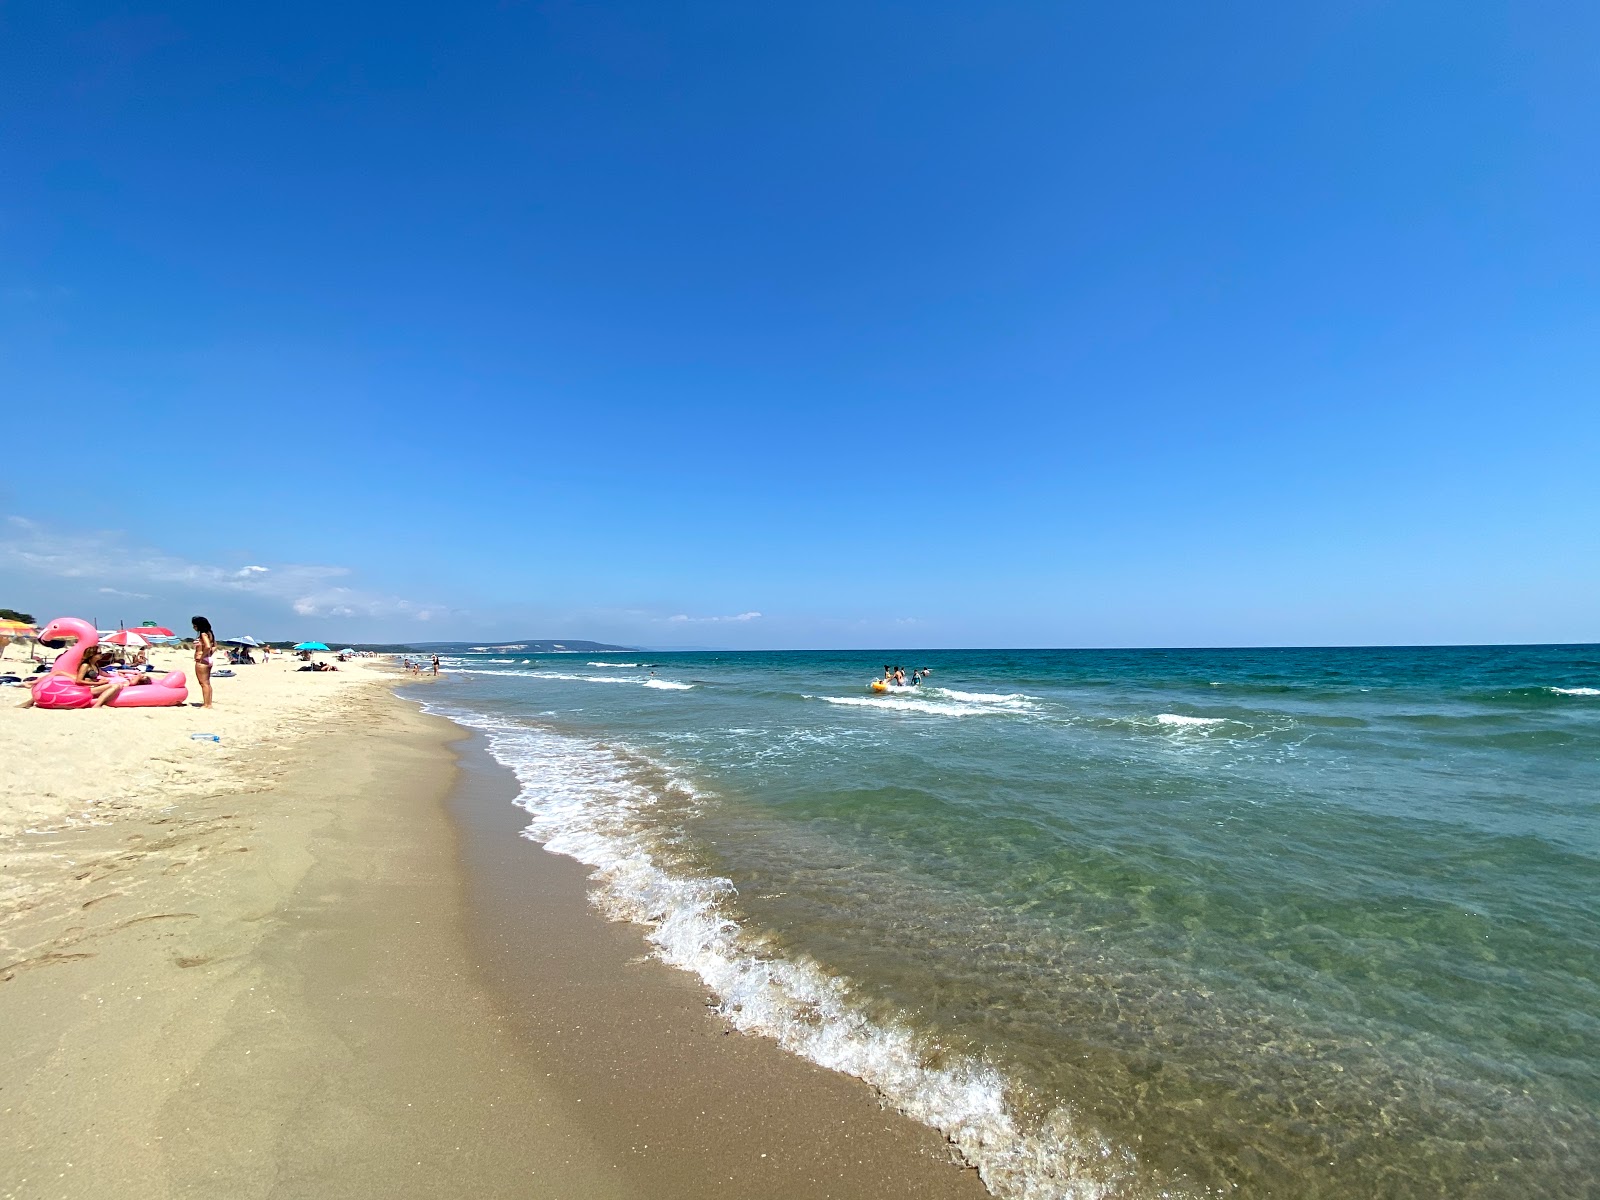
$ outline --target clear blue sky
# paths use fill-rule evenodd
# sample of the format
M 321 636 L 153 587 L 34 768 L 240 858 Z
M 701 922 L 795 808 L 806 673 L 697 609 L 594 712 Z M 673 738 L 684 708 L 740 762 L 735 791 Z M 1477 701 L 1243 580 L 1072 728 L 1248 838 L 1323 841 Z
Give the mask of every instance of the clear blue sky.
M 555 636 L 666 646 L 1196 645 L 1600 640 L 1600 72 L 1600 9 L 1591 3 L 1077 4 L 152 3 L 0 6 L 0 387 L 8 447 L 0 488 L 0 604 L 130 622 L 208 612 L 224 629 L 329 639 Z

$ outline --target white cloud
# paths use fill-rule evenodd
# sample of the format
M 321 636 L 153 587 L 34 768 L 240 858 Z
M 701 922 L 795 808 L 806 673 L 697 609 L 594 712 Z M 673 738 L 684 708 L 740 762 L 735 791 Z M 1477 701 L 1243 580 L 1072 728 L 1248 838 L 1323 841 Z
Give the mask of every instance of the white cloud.
M 684 614 L 670 616 L 665 620 L 675 623 L 711 623 L 734 622 L 746 622 L 762 618 L 762 613 L 755 611 L 750 611 L 734 615 L 695 617 Z
M 124 590 L 107 586 L 102 586 L 96 590 L 101 594 L 116 597 L 135 599 L 150 599 L 151 594 Z
M 107 579 L 108 585 L 96 589 L 103 594 L 150 598 L 149 594 L 124 590 L 121 585 L 169 585 L 221 594 L 240 594 L 279 603 L 300 616 L 408 617 L 424 621 L 446 611 L 443 606 L 358 590 L 339 582 L 351 574 L 347 567 L 284 563 L 272 568 L 256 564 L 234 567 L 192 562 L 137 543 L 119 532 L 68 533 L 16 515 L 5 518 L 5 537 L 0 539 L 0 568 L 88 583 Z

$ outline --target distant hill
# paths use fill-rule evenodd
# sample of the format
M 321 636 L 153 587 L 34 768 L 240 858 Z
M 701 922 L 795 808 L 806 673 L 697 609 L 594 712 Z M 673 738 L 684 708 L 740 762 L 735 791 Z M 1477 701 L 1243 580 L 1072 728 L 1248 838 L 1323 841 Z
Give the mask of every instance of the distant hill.
M 580 639 L 562 641 L 529 639 L 521 641 L 466 642 L 468 641 L 410 643 L 404 648 L 424 652 L 458 653 L 478 651 L 540 653 L 579 653 L 636 652 L 638 648 L 612 645 Z

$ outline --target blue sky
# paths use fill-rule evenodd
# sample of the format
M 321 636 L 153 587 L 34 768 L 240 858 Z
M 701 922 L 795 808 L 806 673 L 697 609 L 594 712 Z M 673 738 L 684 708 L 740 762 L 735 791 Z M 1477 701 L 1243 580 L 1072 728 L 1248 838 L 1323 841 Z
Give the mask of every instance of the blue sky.
M 1600 23 L 1592 4 L 1356 3 L 1321 5 L 828 4 L 6 5 L 0 16 L 0 391 L 11 450 L 0 486 L 0 603 L 51 615 L 182 621 L 192 611 L 266 638 L 587 637 L 653 646 L 1188 645 L 1599 640 L 1600 88 L 1589 57 Z

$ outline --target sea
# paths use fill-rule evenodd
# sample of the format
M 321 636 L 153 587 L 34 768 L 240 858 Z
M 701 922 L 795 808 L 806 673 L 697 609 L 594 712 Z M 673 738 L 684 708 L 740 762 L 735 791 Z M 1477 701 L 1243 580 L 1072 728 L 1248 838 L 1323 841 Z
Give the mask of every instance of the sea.
M 1600 1196 L 1600 646 L 1429 648 L 555 654 L 480 653 L 451 658 L 425 706 L 485 735 L 492 754 L 517 776 L 528 839 L 591 866 L 592 901 L 609 917 L 636 922 L 653 955 L 704 980 L 730 1023 L 872 1086 L 888 1104 L 941 1131 L 998 1197 L 1542 1198 Z M 885 665 L 932 669 L 924 686 L 878 695 L 868 690 Z

